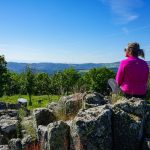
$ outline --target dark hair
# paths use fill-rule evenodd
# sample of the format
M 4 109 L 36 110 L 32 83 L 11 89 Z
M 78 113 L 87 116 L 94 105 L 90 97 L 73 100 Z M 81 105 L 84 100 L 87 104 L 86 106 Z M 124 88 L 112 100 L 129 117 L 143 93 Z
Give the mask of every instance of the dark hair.
M 145 57 L 144 50 L 142 49 L 140 49 L 140 47 L 139 43 L 133 42 L 135 43 L 128 43 L 128 48 L 127 48 L 131 55 L 136 57 L 141 56 L 143 59 Z

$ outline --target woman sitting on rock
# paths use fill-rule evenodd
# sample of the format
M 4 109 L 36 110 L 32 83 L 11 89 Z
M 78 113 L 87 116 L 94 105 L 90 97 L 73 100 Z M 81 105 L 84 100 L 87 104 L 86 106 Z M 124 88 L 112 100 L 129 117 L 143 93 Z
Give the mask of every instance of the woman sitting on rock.
M 126 98 L 130 98 L 133 97 L 145 99 L 146 97 L 147 89 L 147 85 L 149 74 L 149 69 L 148 64 L 144 60 L 139 58 L 140 55 L 143 59 L 144 57 L 144 52 L 140 47 L 138 43 L 129 43 L 127 48 L 125 48 L 125 56 L 128 58 L 121 61 L 116 75 L 116 81 L 117 83 L 120 87 L 123 94 Z

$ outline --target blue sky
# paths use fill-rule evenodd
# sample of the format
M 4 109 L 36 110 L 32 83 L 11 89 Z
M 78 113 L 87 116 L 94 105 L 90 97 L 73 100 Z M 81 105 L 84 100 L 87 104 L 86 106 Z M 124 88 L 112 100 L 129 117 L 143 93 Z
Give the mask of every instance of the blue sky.
M 87 63 L 91 62 L 96 63 L 100 63 L 115 62 L 124 59 L 124 52 L 123 50 L 126 46 L 128 42 L 139 42 L 145 51 L 146 56 L 146 60 L 150 60 L 150 8 L 149 10 L 150 0 L 0 0 L 0 55 L 5 55 L 6 61 L 27 62 L 50 62 L 73 63 Z

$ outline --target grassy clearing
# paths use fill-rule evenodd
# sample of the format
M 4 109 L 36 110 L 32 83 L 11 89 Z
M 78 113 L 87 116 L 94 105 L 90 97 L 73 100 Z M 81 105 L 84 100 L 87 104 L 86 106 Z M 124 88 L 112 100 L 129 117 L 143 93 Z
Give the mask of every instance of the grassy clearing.
M 51 95 L 50 97 L 50 101 L 47 95 L 43 95 L 39 96 L 32 96 L 32 106 L 27 105 L 29 106 L 27 108 L 30 110 L 41 107 L 45 107 L 49 102 L 57 102 L 59 100 L 60 96 L 56 95 Z M 28 95 L 14 95 L 12 96 L 6 96 L 0 97 L 0 102 L 13 103 L 17 103 L 17 99 L 20 98 L 24 98 L 28 100 L 29 102 L 29 98 Z M 123 98 L 123 96 L 121 94 L 117 95 L 116 94 L 112 94 L 109 98 L 111 99 L 112 104 L 116 103 L 118 100 Z M 148 89 L 148 92 L 146 100 L 149 104 L 150 106 L 150 89 Z M 38 100 L 41 100 L 41 104 L 38 104 Z
M 52 102 L 57 102 L 59 100 L 60 96 L 55 95 L 51 95 L 50 97 L 50 101 L 47 95 L 43 95 L 41 96 L 32 96 L 32 106 L 28 106 L 28 109 L 32 110 L 32 109 L 40 107 L 45 107 L 48 103 L 54 101 Z M 13 103 L 17 103 L 18 98 L 24 98 L 28 100 L 29 103 L 29 99 L 28 95 L 14 95 L 12 96 L 4 96 L 0 98 L 0 102 Z M 41 100 L 41 104 L 38 104 L 38 100 Z

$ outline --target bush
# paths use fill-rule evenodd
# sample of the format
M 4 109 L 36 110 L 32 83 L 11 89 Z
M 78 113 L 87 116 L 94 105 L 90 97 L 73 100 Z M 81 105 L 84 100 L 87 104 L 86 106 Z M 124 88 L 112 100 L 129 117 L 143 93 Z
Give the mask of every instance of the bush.
M 92 69 L 88 72 L 86 76 L 88 77 L 86 82 L 87 82 L 89 86 L 91 91 L 94 91 L 100 93 L 104 95 L 107 95 L 108 93 L 108 89 L 107 91 L 108 83 L 107 85 L 108 79 L 113 78 L 115 77 L 115 73 L 111 70 L 106 68 L 95 68 L 93 69 Z

